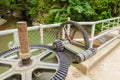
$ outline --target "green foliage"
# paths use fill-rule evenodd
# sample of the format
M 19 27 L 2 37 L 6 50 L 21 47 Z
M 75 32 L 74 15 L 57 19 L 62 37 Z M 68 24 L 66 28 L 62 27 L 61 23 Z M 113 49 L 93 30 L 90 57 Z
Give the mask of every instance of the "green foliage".
M 95 10 L 96 14 L 97 15 L 95 15 L 93 20 L 99 20 L 108 18 L 118 16 L 120 15 L 119 6 L 120 8 L 120 1 L 118 0 L 100 0 L 102 1 L 97 0 L 95 1 L 89 1 L 89 2 L 94 10 Z M 92 5 L 93 4 L 95 5 Z
M 10 7 L 10 2 L 12 1 L 8 0 L 1 0 L 0 2 L 0 6 L 5 7 Z
M 88 19 L 88 18 L 84 16 L 90 16 L 94 14 L 95 13 L 91 6 L 90 5 L 87 1 L 73 0 L 55 0 L 53 1 L 55 6 L 57 3 L 59 7 L 57 8 L 55 7 L 49 11 L 50 15 L 54 18 L 52 18 L 54 22 L 61 22 L 67 20 L 67 17 L 71 17 L 72 20 L 81 21 Z M 62 3 L 63 4 L 58 4 L 58 3 Z M 85 18 L 87 19 L 84 19 Z
M 78 21 L 91 21 L 104 19 L 112 17 L 119 16 L 120 14 L 120 1 L 118 0 L 0 0 L 0 12 L 2 13 L 8 10 L 12 10 L 24 13 L 25 16 L 30 16 L 30 19 L 41 22 L 41 23 L 45 23 L 49 24 L 50 23 L 54 23 L 61 22 L 67 20 L 67 17 L 69 17 L 73 20 Z

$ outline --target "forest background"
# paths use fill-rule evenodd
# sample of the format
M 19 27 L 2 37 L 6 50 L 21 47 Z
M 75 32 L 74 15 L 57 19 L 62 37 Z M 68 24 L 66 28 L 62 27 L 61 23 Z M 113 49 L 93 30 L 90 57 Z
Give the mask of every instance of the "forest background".
M 3 14 L 8 12 L 8 11 L 12 12 L 16 12 L 21 14 L 23 16 L 27 16 L 32 21 L 38 21 L 38 22 L 46 24 L 55 23 L 61 22 L 67 20 L 68 16 L 69 18 L 70 16 L 71 20 L 80 21 L 93 21 L 100 20 L 108 18 L 115 17 L 120 15 L 120 0 L 0 0 L 0 16 L 5 15 Z

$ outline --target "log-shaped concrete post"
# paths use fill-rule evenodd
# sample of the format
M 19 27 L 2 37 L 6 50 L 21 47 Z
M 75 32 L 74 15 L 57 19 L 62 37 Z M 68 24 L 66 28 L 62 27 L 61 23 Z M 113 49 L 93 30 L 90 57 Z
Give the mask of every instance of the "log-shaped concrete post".
M 30 63 L 30 59 L 31 55 L 29 48 L 28 36 L 27 27 L 27 23 L 23 21 L 19 22 L 17 22 L 18 31 L 20 46 L 20 50 L 19 55 L 22 60 L 22 64 L 25 65 L 29 64 Z

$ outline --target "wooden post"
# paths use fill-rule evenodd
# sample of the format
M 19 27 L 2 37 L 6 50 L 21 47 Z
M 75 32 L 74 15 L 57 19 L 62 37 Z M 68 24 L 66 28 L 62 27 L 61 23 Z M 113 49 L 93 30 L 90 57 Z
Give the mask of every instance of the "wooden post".
M 22 64 L 25 65 L 29 64 L 30 62 L 30 58 L 31 54 L 29 48 L 28 36 L 27 27 L 27 23 L 23 21 L 19 22 L 17 22 L 18 30 L 19 39 L 20 45 L 20 50 L 19 55 L 22 60 Z

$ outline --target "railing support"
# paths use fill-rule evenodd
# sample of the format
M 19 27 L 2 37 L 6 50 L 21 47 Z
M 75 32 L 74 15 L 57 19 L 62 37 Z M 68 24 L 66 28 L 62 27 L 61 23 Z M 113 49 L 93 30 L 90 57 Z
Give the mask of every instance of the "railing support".
M 43 29 L 43 25 L 41 24 L 39 24 L 40 28 L 40 44 L 44 44 L 44 39 L 43 36 L 44 38 L 43 34 L 44 36 Z
M 101 33 L 103 30 L 104 26 L 104 22 L 102 22 Z
M 19 42 L 18 31 L 16 31 L 13 33 L 14 39 L 14 43 L 15 47 L 18 46 L 19 46 Z
M 90 44 L 90 48 L 93 48 L 94 37 L 95 29 L 95 24 L 92 25 L 91 34 L 91 39 L 92 39 Z
M 63 27 L 62 30 L 62 39 L 65 39 L 65 32 Z
M 70 24 L 67 24 L 68 33 L 70 34 Z M 70 21 L 70 17 L 68 17 L 68 21 Z
M 93 47 L 93 43 L 95 39 L 98 39 L 98 37 L 99 37 L 104 34 L 100 34 L 96 36 L 94 36 L 95 30 L 95 29 L 97 26 L 95 25 L 99 24 L 103 24 L 102 25 L 101 31 L 105 30 L 102 28 L 107 27 L 104 25 L 108 25 L 111 27 L 109 28 L 113 27 L 112 22 L 115 26 L 115 24 L 119 24 L 120 22 L 120 17 L 117 17 L 113 18 L 102 20 L 91 22 L 77 22 L 81 25 L 88 25 L 92 26 L 91 33 L 91 40 L 90 38 L 91 42 L 90 47 Z M 49 28 L 56 27 L 60 26 L 61 23 L 57 23 L 59 24 L 55 24 L 43 25 L 31 27 L 28 28 L 28 31 L 35 30 L 39 30 L 40 32 L 40 43 L 43 44 L 44 42 L 44 38 L 43 40 L 44 36 L 43 37 L 44 32 L 43 34 L 44 28 Z M 13 37 L 15 44 L 15 46 L 18 46 L 19 45 L 18 40 L 17 38 L 16 40 L 17 36 L 17 29 L 12 29 L 8 30 L 0 31 L 0 36 L 9 35 L 9 34 L 13 34 L 14 38 Z M 64 39 L 65 38 L 65 34 L 63 29 L 62 34 L 62 38 Z M 118 31 L 118 35 L 120 35 L 120 28 L 118 28 L 119 32 Z M 109 23 L 110 21 L 110 24 L 105 24 L 107 21 Z M 106 35 L 109 31 L 107 31 L 107 33 L 105 31 Z M 114 30 L 114 29 L 110 29 L 113 30 Z

